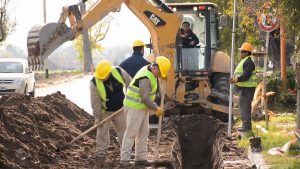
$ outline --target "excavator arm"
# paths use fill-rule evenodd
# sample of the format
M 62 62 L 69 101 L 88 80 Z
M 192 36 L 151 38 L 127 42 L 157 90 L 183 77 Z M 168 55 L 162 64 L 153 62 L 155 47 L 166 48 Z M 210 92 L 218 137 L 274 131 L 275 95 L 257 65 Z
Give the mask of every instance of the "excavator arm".
M 173 61 L 173 56 L 176 37 L 180 22 L 179 16 L 171 11 L 164 3 L 159 0 L 154 0 L 152 4 L 147 0 L 99 0 L 81 17 L 80 9 L 86 0 L 75 5 L 64 7 L 59 20 L 57 23 L 50 23 L 40 26 L 35 26 L 29 31 L 27 41 L 29 67 L 30 66 L 32 70 L 38 70 L 43 68 L 44 60 L 57 48 L 67 41 L 73 40 L 77 37 L 82 34 L 83 30 L 87 30 L 98 22 L 111 12 L 119 11 L 123 3 L 143 22 L 150 32 L 153 44 L 154 56 L 165 55 Z M 70 27 L 67 26 L 66 21 L 68 17 L 70 22 Z
M 152 40 L 152 45 L 155 57 L 161 55 L 168 57 L 172 63 L 174 63 L 174 56 L 176 39 L 181 20 L 179 15 L 174 13 L 171 9 L 160 0 L 153 0 L 152 3 L 147 0 L 98 0 L 82 17 L 79 8 L 84 2 L 72 6 L 64 7 L 58 23 L 49 23 L 43 26 L 34 26 L 29 32 L 27 40 L 28 54 L 28 59 L 29 65 L 32 70 L 38 70 L 43 68 L 44 60 L 57 48 L 67 41 L 73 40 L 77 37 L 82 34 L 83 30 L 87 30 L 98 22 L 111 12 L 119 11 L 123 3 L 130 9 L 149 30 Z M 173 95 L 175 90 L 175 77 L 174 73 L 170 73 L 167 83 L 168 87 L 166 92 L 168 96 Z M 68 17 L 70 22 L 70 28 L 65 24 Z M 172 64 L 170 72 L 174 72 L 174 65 Z

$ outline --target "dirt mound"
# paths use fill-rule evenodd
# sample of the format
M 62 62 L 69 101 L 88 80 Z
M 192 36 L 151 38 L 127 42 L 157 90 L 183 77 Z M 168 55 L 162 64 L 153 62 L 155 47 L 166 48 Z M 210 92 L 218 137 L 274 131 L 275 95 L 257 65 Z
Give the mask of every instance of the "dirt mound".
M 69 149 L 59 152 L 55 152 L 56 148 L 69 142 L 81 133 L 86 130 L 94 124 L 94 118 L 83 110 L 68 100 L 60 92 L 44 97 L 32 98 L 28 96 L 22 95 L 3 96 L 0 100 L 0 168 L 11 169 L 32 168 L 36 169 L 55 168 L 94 168 L 95 140 L 95 132 L 90 133 L 89 135 L 77 141 Z M 162 140 L 164 140 L 161 146 L 161 159 L 165 159 L 170 161 L 157 163 L 158 166 L 171 166 L 171 168 L 181 168 L 172 162 L 177 160 L 168 160 L 173 158 L 172 152 L 174 149 L 171 143 L 177 142 L 177 150 L 179 145 L 173 129 L 163 131 Z M 106 161 L 107 165 L 103 168 L 122 168 L 119 166 L 120 154 L 120 149 L 117 140 L 116 133 L 111 129 L 110 135 L 111 139 L 111 144 L 108 150 L 108 155 Z M 152 129 L 149 148 L 150 154 L 150 158 L 154 159 L 154 149 L 156 141 L 156 133 Z M 178 151 L 174 154 L 180 154 Z
M 0 149 L 1 153 L 0 160 L 0 168 L 54 168 L 61 165 L 64 168 L 78 168 L 78 166 L 86 165 L 85 169 L 90 167 L 87 164 L 92 160 L 88 157 L 93 151 L 93 134 L 90 134 L 90 137 L 85 137 L 67 151 L 56 154 L 55 148 L 70 141 L 76 136 L 91 126 L 94 122 L 93 117 L 65 98 L 66 97 L 58 92 L 54 94 L 43 97 L 33 98 L 24 95 L 4 96 L 1 98 L 0 113 Z M 71 150 L 76 148 L 76 152 Z

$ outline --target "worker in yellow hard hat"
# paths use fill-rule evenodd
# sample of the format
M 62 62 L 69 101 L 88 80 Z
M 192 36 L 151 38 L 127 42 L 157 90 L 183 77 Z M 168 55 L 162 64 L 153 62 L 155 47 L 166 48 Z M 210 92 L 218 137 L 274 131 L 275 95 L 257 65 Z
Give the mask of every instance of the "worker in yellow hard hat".
M 132 56 L 126 59 L 122 62 L 121 62 L 119 66 L 125 70 L 131 77 L 135 77 L 133 76 L 144 66 L 150 64 L 143 56 L 144 56 L 144 49 L 145 45 L 143 41 L 139 40 L 135 40 L 132 45 L 133 51 L 133 52 Z
M 150 64 L 140 69 L 134 77 L 129 86 L 127 90 L 126 95 L 124 101 L 124 107 L 127 117 L 127 128 L 125 132 L 122 144 L 121 156 L 121 160 L 120 162 L 122 167 L 129 166 L 132 148 L 135 142 L 135 165 L 148 165 L 152 163 L 147 160 L 147 140 L 149 133 L 149 111 L 154 112 L 158 117 L 162 115 L 163 111 L 158 107 L 154 101 L 155 97 L 155 93 L 158 87 L 157 78 L 159 77 L 164 79 L 167 78 L 171 65 L 169 59 L 163 56 L 156 57 L 155 63 Z
M 243 132 L 251 131 L 252 129 L 251 116 L 251 104 L 257 84 L 256 79 L 256 75 L 255 66 L 252 54 L 253 46 L 249 43 L 243 43 L 240 49 L 240 52 L 241 60 L 237 66 L 234 73 L 234 77 L 230 78 L 230 83 L 235 84 L 236 84 L 237 90 L 239 93 L 239 106 L 241 114 L 242 122 L 242 127 L 238 129 L 238 131 Z
M 95 120 L 95 124 L 101 121 L 116 111 L 123 107 L 123 101 L 125 97 L 123 90 L 124 87 L 128 88 L 131 78 L 126 71 L 119 67 L 114 67 L 110 62 L 106 60 L 102 60 L 97 64 L 95 75 L 92 79 L 90 83 L 90 91 L 91 103 Z M 97 128 L 96 141 L 96 155 L 95 162 L 96 166 L 101 167 L 105 162 L 107 150 L 109 146 L 110 142 L 109 132 L 110 122 L 113 122 L 114 127 L 116 132 L 118 136 L 120 145 L 122 144 L 123 137 L 126 127 L 126 117 L 124 111 L 122 111 L 114 117 L 109 121 L 105 123 L 100 127 Z

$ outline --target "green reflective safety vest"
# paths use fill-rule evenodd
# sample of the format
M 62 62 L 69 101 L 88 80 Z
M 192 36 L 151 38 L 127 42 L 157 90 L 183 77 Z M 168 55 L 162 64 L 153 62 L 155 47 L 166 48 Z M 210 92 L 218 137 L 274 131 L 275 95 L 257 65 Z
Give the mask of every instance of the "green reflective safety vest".
M 255 69 L 252 73 L 251 77 L 246 81 L 242 82 L 239 82 L 235 85 L 242 87 L 256 87 L 257 85 L 256 77 L 256 73 Z M 240 61 L 236 68 L 234 73 L 234 77 L 238 77 L 241 76 L 244 71 L 243 66 L 246 60 L 250 57 L 253 62 L 254 62 L 253 60 L 253 56 L 248 56 L 246 57 Z
M 142 99 L 139 93 L 139 88 L 133 85 L 135 83 L 136 79 L 143 77 L 147 77 L 150 81 L 151 85 L 151 93 L 150 97 L 154 102 L 155 97 L 155 93 L 157 89 L 157 79 L 153 74 L 153 73 L 148 70 L 148 65 L 145 66 L 139 70 L 132 80 L 127 90 L 123 104 L 128 107 L 140 110 L 143 110 L 148 109 L 146 105 L 142 102 Z
M 102 80 L 100 80 L 96 78 L 95 79 L 97 88 L 100 95 L 101 100 L 102 104 L 102 113 L 106 111 L 105 110 L 108 108 L 106 107 L 107 97 L 105 87 Z M 112 76 L 124 86 L 125 84 L 123 79 L 121 75 L 118 70 L 114 67 L 113 67 L 111 71 Z

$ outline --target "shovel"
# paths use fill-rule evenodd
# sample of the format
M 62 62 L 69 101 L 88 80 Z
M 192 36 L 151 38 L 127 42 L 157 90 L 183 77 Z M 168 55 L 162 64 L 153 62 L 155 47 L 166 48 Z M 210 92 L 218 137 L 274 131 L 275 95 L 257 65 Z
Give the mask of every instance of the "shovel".
M 252 152 L 260 152 L 262 151 L 261 142 L 261 137 L 255 137 L 255 136 L 252 131 L 251 133 L 253 137 L 254 138 L 250 138 L 249 141 L 250 141 L 250 145 Z
M 62 146 L 58 146 L 56 149 L 56 152 L 59 152 L 64 150 L 70 146 L 76 141 L 89 133 L 103 124 L 109 120 L 110 120 L 118 114 L 124 109 L 122 108 L 118 110 L 100 122 L 94 125 L 87 130 L 80 134 L 78 136 L 68 143 Z
M 162 114 L 159 118 L 158 129 L 157 141 L 155 155 L 155 160 L 158 160 L 159 158 L 159 147 L 161 134 L 161 130 L 162 124 L 163 116 Z M 165 90 L 165 82 L 162 78 L 160 82 L 161 92 L 161 102 L 160 107 L 162 111 L 163 109 L 164 104 Z

